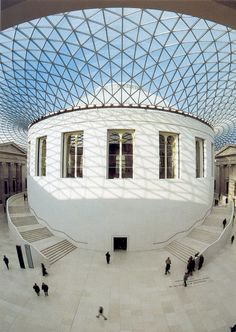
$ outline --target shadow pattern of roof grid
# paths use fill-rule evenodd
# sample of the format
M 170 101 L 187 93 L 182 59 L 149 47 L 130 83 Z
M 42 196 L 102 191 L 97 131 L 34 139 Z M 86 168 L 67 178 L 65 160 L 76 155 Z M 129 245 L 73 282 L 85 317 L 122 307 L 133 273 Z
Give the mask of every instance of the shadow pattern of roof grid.
M 58 110 L 80 105 L 113 103 L 120 104 L 130 103 L 172 107 L 196 116 L 210 123 L 214 127 L 217 149 L 228 143 L 236 143 L 236 31 L 224 26 L 198 18 L 177 13 L 129 8 L 115 8 L 111 9 L 89 9 L 49 16 L 19 25 L 1 32 L 0 38 L 0 134 L 2 141 L 12 140 L 21 145 L 25 145 L 28 125 L 39 117 Z

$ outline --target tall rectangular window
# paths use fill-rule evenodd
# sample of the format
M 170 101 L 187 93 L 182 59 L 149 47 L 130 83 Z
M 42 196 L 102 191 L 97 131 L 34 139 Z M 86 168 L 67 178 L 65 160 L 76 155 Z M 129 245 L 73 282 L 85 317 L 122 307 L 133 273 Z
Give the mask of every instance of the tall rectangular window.
M 133 142 L 134 130 L 108 130 L 108 150 L 109 154 L 108 159 L 108 179 L 117 178 L 133 178 Z
M 37 165 L 36 175 L 39 176 L 46 176 L 46 145 L 47 137 L 45 136 L 37 139 L 37 161 L 36 165 Z
M 63 177 L 71 177 L 75 178 L 79 177 L 83 177 L 83 131 L 76 131 L 78 132 L 65 133 L 64 136 L 64 142 L 63 173 Z
M 196 178 L 204 177 L 204 140 L 200 138 L 195 138 L 195 145 L 196 163 Z
M 178 167 L 179 163 L 178 156 L 178 134 L 160 132 L 159 137 L 159 179 L 177 178 L 178 176 Z

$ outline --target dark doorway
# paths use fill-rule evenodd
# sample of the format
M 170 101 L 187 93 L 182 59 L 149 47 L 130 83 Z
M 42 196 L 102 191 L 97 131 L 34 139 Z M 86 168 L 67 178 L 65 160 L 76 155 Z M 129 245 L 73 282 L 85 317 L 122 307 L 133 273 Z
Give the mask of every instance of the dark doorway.
M 22 246 L 16 245 L 16 248 L 19 262 L 20 266 L 20 267 L 25 269 L 25 266 L 23 257 L 21 247 Z
M 114 251 L 117 250 L 127 250 L 127 237 L 114 237 L 113 239 L 113 243 Z

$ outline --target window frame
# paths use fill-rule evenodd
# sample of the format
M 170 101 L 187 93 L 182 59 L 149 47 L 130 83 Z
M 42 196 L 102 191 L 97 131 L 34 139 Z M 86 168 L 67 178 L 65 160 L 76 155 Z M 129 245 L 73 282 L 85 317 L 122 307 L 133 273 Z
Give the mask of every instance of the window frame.
M 205 141 L 204 139 L 199 137 L 195 137 L 195 177 L 198 178 L 204 178 L 205 176 Z M 197 143 L 199 143 L 199 150 L 197 150 Z M 198 165 L 199 163 L 199 167 Z
M 180 166 L 179 149 L 180 151 L 179 144 L 179 133 L 174 132 L 170 132 L 160 131 L 159 134 L 159 179 L 162 180 L 169 180 L 178 179 L 180 174 Z M 170 168 L 168 165 L 168 144 L 167 140 L 170 136 L 174 138 L 174 147 L 175 149 L 174 158 L 172 157 L 173 168 L 172 172 L 174 173 L 174 177 L 169 177 L 168 174 L 168 169 Z M 160 142 L 161 142 L 160 136 L 164 136 L 164 155 L 161 155 L 161 146 Z M 163 158 L 164 156 L 164 167 L 161 167 L 161 158 Z M 164 177 L 162 177 L 161 173 L 161 169 L 164 169 Z
M 108 129 L 107 132 L 107 179 L 113 180 L 114 179 L 133 179 L 134 174 L 134 142 L 135 130 L 133 129 Z M 119 136 L 119 156 L 118 161 L 119 159 L 119 165 L 118 176 L 111 177 L 110 174 L 110 169 L 112 168 L 110 162 L 110 155 L 111 157 L 110 150 L 110 140 L 111 134 L 118 134 Z M 132 154 L 129 154 L 123 153 L 124 149 L 124 145 L 122 141 L 123 139 L 123 135 L 125 134 L 129 134 L 131 135 L 132 143 Z M 125 156 L 127 156 L 131 157 L 132 162 L 132 166 L 127 166 L 125 169 L 132 169 L 132 173 L 131 176 L 124 176 L 125 172 L 124 169 L 125 160 Z
M 35 140 L 37 140 L 36 145 L 36 176 L 46 176 L 47 172 L 46 158 L 47 158 L 47 135 L 39 137 Z M 43 155 L 43 147 L 42 145 L 45 140 L 45 155 Z M 42 166 L 43 159 L 44 159 L 45 165 L 45 167 Z
M 83 178 L 84 168 L 84 130 L 77 130 L 73 131 L 67 132 L 62 133 L 62 148 L 63 146 L 62 155 L 62 161 L 61 165 L 62 165 L 61 177 L 64 178 Z M 78 170 L 78 167 L 76 167 L 78 159 L 78 155 L 76 152 L 74 155 L 75 159 L 74 166 L 74 176 L 68 176 L 68 156 L 69 156 L 67 148 L 68 148 L 67 141 L 66 143 L 67 139 L 68 138 L 72 135 L 76 135 L 78 137 L 80 134 L 82 137 L 82 152 L 81 157 L 82 163 L 82 167 L 80 167 L 81 171 L 81 176 L 77 174 Z M 75 146 L 75 151 L 78 151 L 78 145 Z

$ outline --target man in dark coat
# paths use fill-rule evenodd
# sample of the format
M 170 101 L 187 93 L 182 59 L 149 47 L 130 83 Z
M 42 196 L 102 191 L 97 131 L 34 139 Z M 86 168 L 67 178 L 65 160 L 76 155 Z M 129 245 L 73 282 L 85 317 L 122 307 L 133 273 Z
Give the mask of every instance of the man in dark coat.
M 42 287 L 41 288 L 44 292 L 45 296 L 48 296 L 48 288 L 49 288 L 47 284 L 43 283 L 42 282 Z
M 110 262 L 110 253 L 108 252 L 105 254 L 107 263 L 108 265 Z
M 103 313 L 104 310 L 102 306 L 100 306 L 98 311 L 98 315 L 95 317 L 99 318 L 101 316 L 105 319 L 103 320 L 107 320 L 107 316 L 106 318 Z
M 200 255 L 199 260 L 198 266 L 198 270 L 200 270 L 204 262 L 204 258 L 203 255 Z
M 4 254 L 3 260 L 8 270 L 9 270 L 9 260 Z
M 48 274 L 48 273 L 44 264 L 42 263 L 41 262 L 42 271 L 42 275 L 45 276 Z
M 222 223 L 223 225 L 223 230 L 225 227 L 227 222 L 226 218 L 225 218 Z
M 165 274 L 170 273 L 171 261 L 169 257 L 168 257 L 165 262 L 166 264 L 165 270 Z
M 183 280 L 184 282 L 184 286 L 187 287 L 187 281 L 189 276 L 188 272 L 185 272 Z
M 40 294 L 40 290 L 39 286 L 35 283 L 33 287 L 34 290 L 39 297 Z
M 193 270 L 194 272 L 195 266 L 195 261 L 191 255 L 188 261 L 187 267 L 188 275 L 192 275 Z

